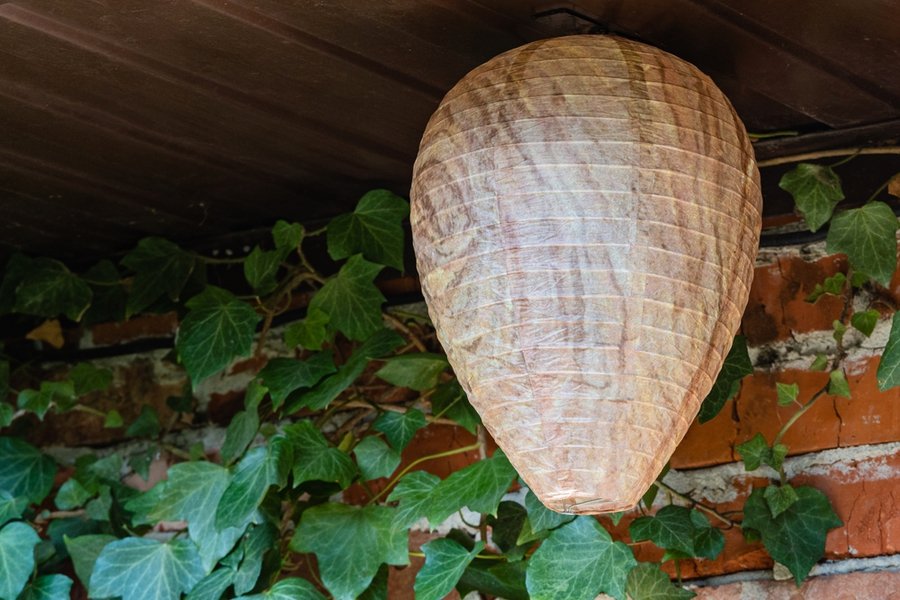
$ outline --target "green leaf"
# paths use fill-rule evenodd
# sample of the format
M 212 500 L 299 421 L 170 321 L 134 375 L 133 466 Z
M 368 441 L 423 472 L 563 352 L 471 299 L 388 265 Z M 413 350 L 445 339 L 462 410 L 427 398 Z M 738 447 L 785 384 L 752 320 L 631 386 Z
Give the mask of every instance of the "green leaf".
M 827 368 L 828 360 L 827 356 L 823 354 L 817 354 L 814 360 L 810 366 L 810 370 L 815 371 L 823 371 Z
M 829 377 L 828 394 L 841 397 L 850 398 L 851 396 L 849 385 L 842 370 L 836 369 L 830 373 Z
M 390 447 L 378 437 L 368 435 L 353 449 L 360 471 L 366 480 L 376 479 L 390 476 L 399 466 L 401 458 L 399 452 Z
M 473 511 L 488 514 L 495 514 L 500 501 L 516 476 L 516 472 L 504 454 L 498 450 L 492 457 L 479 461 L 453 473 L 437 485 L 433 493 L 432 501 L 426 508 L 426 516 L 433 527 L 437 526 L 461 508 L 466 507 Z
M 303 420 L 284 428 L 284 433 L 292 446 L 294 455 L 294 460 L 292 469 L 293 483 L 295 487 L 307 481 L 322 481 L 338 483 L 342 489 L 348 487 L 356 475 L 356 468 L 351 458 L 344 452 L 331 446 L 319 430 L 309 421 Z
M 31 576 L 35 564 L 34 553 L 34 547 L 41 541 L 33 529 L 25 523 L 17 521 L 6 524 L 0 530 L 0 598 L 9 599 L 15 599 L 23 589 Z
M 217 508 L 230 481 L 230 475 L 227 469 L 211 462 L 183 462 L 172 466 L 168 472 L 168 481 L 154 514 L 159 520 L 176 521 L 180 520 L 187 521 L 190 538 L 196 544 L 205 573 L 210 571 L 218 560 L 230 552 L 242 535 L 252 516 L 252 512 L 246 518 L 244 522 L 232 527 L 217 529 L 215 521 Z
M 498 507 L 496 517 L 491 516 L 487 517 L 487 524 L 491 529 L 491 538 L 494 544 L 511 560 L 515 557 L 520 556 L 524 548 L 518 549 L 518 539 L 527 518 L 526 508 L 517 502 L 507 501 L 501 501 Z
M 117 540 L 114 536 L 105 534 L 92 534 L 75 537 L 64 536 L 64 543 L 72 560 L 76 576 L 87 589 L 96 560 L 102 550 L 110 543 Z
M 63 412 L 71 407 L 75 398 L 74 388 L 71 381 L 43 381 L 40 386 L 40 390 L 26 389 L 20 392 L 17 400 L 19 408 L 33 412 L 42 420 L 52 405 L 56 405 L 58 412 Z
M 303 579 L 295 577 L 291 577 L 280 581 L 264 592 L 259 594 L 241 596 L 235 600 L 325 600 L 324 596 L 318 592 L 313 584 Z
M 0 429 L 4 428 L 8 426 L 12 423 L 15 410 L 12 406 L 5 402 L 0 401 Z
M 111 370 L 97 367 L 91 363 L 79 363 L 69 372 L 69 379 L 73 382 L 75 395 L 80 396 L 97 391 L 103 391 L 109 388 L 113 378 L 113 374 Z
M 870 337 L 880 317 L 880 313 L 876 310 L 870 309 L 868 310 L 854 313 L 851 317 L 851 325 L 862 333 L 867 337 Z
M 847 280 L 845 275 L 839 272 L 832 276 L 825 279 L 824 284 L 816 284 L 814 290 L 806 299 L 807 302 L 815 303 L 823 294 L 842 295 Z
M 673 584 L 665 573 L 661 571 L 657 564 L 641 563 L 631 570 L 627 577 L 626 589 L 628 596 L 631 600 L 688 600 L 697 594 Z
M 20 518 L 27 507 L 29 503 L 27 498 L 14 496 L 4 489 L 0 489 L 0 528 L 9 521 Z
M 404 232 L 402 222 L 409 212 L 409 204 L 403 199 L 387 190 L 381 189 L 368 192 L 362 197 L 353 213 L 339 216 L 330 222 L 327 229 L 327 245 L 331 258 L 338 260 L 360 252 L 368 260 L 403 271 Z
M 38 577 L 30 584 L 26 588 L 18 600 L 67 600 L 71 597 L 70 594 L 73 583 L 68 576 L 58 575 L 43 575 Z
M 373 422 L 373 429 L 382 432 L 394 448 L 401 452 L 407 446 L 417 431 L 425 427 L 427 423 L 425 415 L 417 409 L 411 408 L 403 412 L 385 411 Z
M 214 571 L 205 577 L 193 587 L 191 591 L 185 598 L 185 600 L 220 600 L 226 590 L 233 582 L 235 575 L 235 569 L 228 567 L 223 567 Z
M 360 376 L 366 368 L 370 359 L 381 357 L 403 344 L 404 340 L 400 335 L 391 330 L 383 328 L 375 333 L 353 352 L 346 362 L 338 368 L 336 373 L 326 378 L 309 391 L 304 393 L 295 401 L 290 398 L 285 412 L 290 414 L 305 406 L 313 410 L 319 410 L 326 407 Z
M 747 471 L 752 471 L 758 468 L 764 463 L 769 464 L 771 457 L 771 450 L 765 438 L 761 433 L 757 433 L 754 437 L 747 441 L 736 446 L 736 450 L 743 461 Z
M 135 272 L 127 302 L 127 312 L 129 316 L 142 312 L 165 294 L 173 301 L 178 300 L 181 293 L 197 264 L 196 259 L 190 254 L 168 240 L 157 237 L 150 237 L 140 240 L 135 248 L 121 260 L 121 264 Z
M 786 406 L 795 402 L 799 392 L 799 385 L 795 383 L 789 384 L 778 382 L 776 384 L 778 406 Z
M 382 564 L 372 582 L 359 598 L 358 600 L 388 600 L 388 587 L 389 567 Z
M 575 519 L 572 515 L 567 515 L 561 514 L 546 508 L 533 492 L 530 489 L 524 499 L 524 505 L 528 514 L 528 519 L 532 530 L 536 532 L 552 530 Z
M 408 564 L 408 530 L 396 526 L 394 522 L 394 509 L 383 506 L 371 505 L 360 508 L 336 503 L 328 503 L 305 510 L 290 545 L 293 550 L 299 552 L 311 552 L 316 554 L 323 583 L 337 600 L 353 600 L 368 587 L 382 563 L 399 566 Z
M 787 455 L 789 449 L 783 444 L 777 443 L 773 445 L 771 452 L 771 457 L 768 463 L 773 469 L 780 470 L 784 459 Z
M 713 418 L 720 412 L 726 401 L 735 395 L 739 389 L 739 382 L 744 377 L 753 373 L 753 368 L 749 356 L 745 337 L 738 334 L 735 338 L 721 370 L 712 389 L 702 403 L 699 413 L 698 418 L 701 423 L 705 423 Z
M 706 517 L 696 510 L 691 510 L 690 516 L 694 531 L 693 538 L 694 556 L 710 559 L 714 559 L 721 553 L 724 548 L 725 541 L 723 533 L 719 530 L 712 527 Z
M 38 505 L 46 497 L 52 487 L 57 468 L 53 460 L 25 442 L 15 438 L 0 437 L 0 490 L 4 490 L 14 497 L 23 497 Z
M 7 261 L 3 270 L 3 278 L 0 284 L 0 314 L 6 314 L 13 311 L 16 300 L 16 289 L 32 269 L 32 265 L 33 259 L 19 253 L 13 253 Z
M 176 341 L 176 348 L 193 382 L 198 382 L 226 367 L 237 357 L 248 356 L 251 352 L 256 326 L 261 318 L 251 306 L 239 300 L 228 291 L 212 286 L 208 286 L 203 292 L 187 301 L 186 305 L 190 310 L 181 322 Z
M 115 264 L 108 260 L 101 260 L 82 274 L 83 278 L 91 286 L 93 297 L 90 306 L 84 316 L 84 324 L 92 324 L 125 321 L 126 317 L 127 293 L 121 282 L 121 276 Z
M 810 231 L 814 232 L 831 219 L 834 208 L 844 197 L 839 176 L 829 166 L 807 163 L 800 163 L 793 169 L 784 174 L 779 183 L 779 187 L 790 193 L 793 197 L 798 210 L 803 216 Z
M 765 547 L 773 558 L 787 567 L 793 575 L 798 586 L 812 567 L 824 554 L 826 534 L 831 529 L 842 525 L 825 495 L 817 489 L 808 486 L 794 487 L 798 499 L 776 517 L 773 516 L 765 497 L 765 491 L 758 488 L 753 491 L 744 506 L 744 520 L 741 527 L 752 529 L 760 533 Z
M 891 329 L 887 343 L 880 359 L 877 375 L 878 386 L 880 391 L 885 391 L 894 387 L 900 384 L 900 312 L 896 312 L 893 317 Z
M 782 485 L 770 485 L 764 488 L 764 497 L 771 513 L 772 518 L 776 518 L 796 502 L 800 499 L 793 487 L 788 484 Z
M 178 600 L 182 593 L 187 593 L 204 577 L 205 571 L 194 546 L 190 541 L 181 539 L 164 544 L 147 538 L 125 538 L 106 545 L 98 556 L 90 580 L 89 593 L 91 597 L 108 598 L 119 596 L 124 600 Z
M 234 578 L 234 590 L 236 594 L 243 594 L 252 590 L 256 585 L 262 570 L 265 554 L 276 545 L 276 533 L 271 525 L 265 523 L 251 528 L 241 545 L 243 558 Z
M 16 287 L 15 311 L 24 314 L 45 317 L 54 317 L 63 314 L 73 321 L 79 321 L 90 305 L 92 298 L 91 287 L 61 263 L 51 259 L 39 258 L 31 260 L 28 271 Z
M 830 253 L 846 253 L 852 269 L 864 272 L 883 285 L 888 285 L 897 266 L 897 253 L 896 232 L 898 225 L 897 219 L 890 207 L 882 202 L 872 201 L 859 208 L 840 212 L 833 219 L 827 235 L 826 250 Z
M 310 350 L 320 350 L 327 337 L 327 328 L 330 318 L 328 314 L 318 309 L 312 309 L 307 312 L 307 316 L 303 319 L 292 323 L 287 326 L 284 333 L 285 343 L 290 350 L 298 346 Z
M 578 517 L 571 522 L 553 531 L 528 561 L 526 580 L 527 589 L 533 600 L 592 600 L 603 591 L 618 600 L 624 600 L 626 576 L 636 562 L 630 549 L 622 542 L 615 542 L 594 518 Z
M 126 431 L 127 437 L 143 437 L 152 438 L 157 436 L 161 428 L 158 414 L 155 408 L 149 405 L 145 404 L 141 406 L 141 411 L 137 418 L 131 424 Z
M 431 398 L 432 415 L 436 417 L 440 416 L 454 421 L 472 434 L 476 434 L 477 426 L 481 424 L 480 416 L 471 405 L 463 389 L 457 380 L 452 380 L 438 384 Z
M 527 561 L 507 562 L 499 562 L 495 560 L 489 560 L 475 559 L 464 572 L 457 585 L 457 589 L 462 597 L 472 591 L 476 591 L 509 600 L 529 600 L 529 596 L 525 586 Z
M 260 423 L 257 408 L 241 411 L 234 415 L 227 428 L 225 438 L 220 453 L 224 463 L 229 464 L 242 455 L 255 438 L 259 429 Z
M 650 540 L 658 546 L 667 550 L 674 550 L 689 556 L 694 556 L 694 525 L 691 519 L 691 511 L 686 508 L 674 505 L 668 505 L 659 510 L 654 517 L 639 517 L 632 522 L 629 528 L 630 535 L 634 541 Z
M 295 223 L 289 223 L 283 220 L 278 220 L 274 226 L 272 231 L 272 235 L 276 248 L 284 252 L 289 252 L 298 248 L 304 236 L 304 228 L 301 224 Z
M 70 478 L 61 485 L 54 500 L 58 509 L 63 510 L 70 510 L 81 506 L 89 499 L 93 496 L 93 493 L 87 490 L 74 478 Z
M 270 360 L 258 375 L 270 392 L 272 400 L 273 408 L 277 409 L 291 393 L 298 389 L 312 387 L 325 376 L 335 372 L 336 368 L 330 351 L 316 353 L 304 360 L 289 358 L 274 358 Z
M 424 471 L 414 471 L 403 476 L 388 496 L 388 502 L 399 502 L 396 512 L 395 520 L 397 525 L 402 528 L 408 528 L 424 515 L 435 489 L 440 482 L 440 478 Z
M 9 393 L 9 384 L 10 366 L 8 361 L 0 359 L 0 402 L 6 399 Z M 2 419 L 0 419 L 0 426 L 6 426 L 2 424 Z
M 329 316 L 331 325 L 352 340 L 364 340 L 383 327 L 381 306 L 385 299 L 373 282 L 375 277 L 384 267 L 370 262 L 358 254 L 351 257 L 341 268 L 337 275 L 331 278 L 327 282 L 315 295 L 310 302 L 309 309 L 321 310 Z
M 243 263 L 244 274 L 247 281 L 258 295 L 264 296 L 275 290 L 278 284 L 277 273 L 283 256 L 282 252 L 276 250 L 270 251 L 264 251 L 257 245 L 245 259 Z
M 277 474 L 273 472 L 273 467 L 267 448 L 259 447 L 250 450 L 238 464 L 230 482 L 220 498 L 215 514 L 215 528 L 220 531 L 230 528 L 241 528 L 246 524 L 262 501 L 269 487 L 277 481 Z
M 437 385 L 439 376 L 450 366 L 445 356 L 423 352 L 422 353 L 408 354 L 386 359 L 385 365 L 375 373 L 380 378 L 398 387 L 406 387 L 418 391 L 428 391 Z
M 832 326 L 833 324 L 833 337 L 838 344 L 842 344 L 844 335 L 845 335 L 847 328 L 842 322 L 838 320 L 834 320 Z
M 450 593 L 461 577 L 466 568 L 484 547 L 484 543 L 480 541 L 476 543 L 474 548 L 470 551 L 450 539 L 440 538 L 422 545 L 422 550 L 425 555 L 425 564 L 416 576 L 414 587 L 416 600 L 440 600 L 444 598 Z

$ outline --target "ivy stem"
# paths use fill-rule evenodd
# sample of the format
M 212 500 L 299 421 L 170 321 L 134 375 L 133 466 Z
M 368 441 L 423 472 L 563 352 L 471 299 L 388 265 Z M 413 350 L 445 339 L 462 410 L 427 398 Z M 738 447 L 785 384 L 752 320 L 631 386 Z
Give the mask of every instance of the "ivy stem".
M 730 528 L 734 527 L 735 523 L 711 507 L 705 505 L 684 494 L 677 491 L 659 480 L 654 480 L 654 485 L 661 490 L 672 496 L 690 504 L 692 508 L 695 508 L 704 512 L 718 520 Z
M 898 176 L 898 174 L 894 174 L 879 186 L 871 196 L 867 199 L 866 204 L 872 201 L 886 189 L 893 178 Z
M 106 413 L 88 406 L 81 404 L 75 404 L 71 409 L 71 410 L 85 413 L 104 418 L 106 418 Z
M 477 559 L 496 560 L 506 560 L 506 557 L 498 555 L 490 554 L 478 554 L 473 557 Z M 408 554 L 412 557 L 422 558 L 426 558 L 425 554 L 421 552 L 409 551 Z
M 385 487 L 367 502 L 367 505 L 371 504 L 376 501 L 395 485 L 403 476 L 415 467 L 420 464 L 428 461 L 473 451 L 478 450 L 480 446 L 479 442 L 468 446 L 457 448 L 442 452 L 424 456 L 417 459 L 412 462 L 389 481 Z
M 873 154 L 900 154 L 900 146 L 883 146 L 870 148 L 858 147 L 839 149 L 835 149 L 791 155 L 760 161 L 757 164 L 760 168 L 823 158 L 852 155 Z
M 243 263 L 247 257 L 232 257 L 226 258 L 210 257 L 196 253 L 191 253 L 194 258 L 206 263 L 210 264 L 233 265 Z
M 843 165 L 859 156 L 859 150 L 862 150 L 857 148 L 857 151 L 844 158 L 833 163 L 827 166 L 831 167 L 829 168 L 834 168 Z
M 79 510 L 53 511 L 42 515 L 38 515 L 35 519 L 35 523 L 45 523 L 55 519 L 59 519 L 75 517 L 79 517 L 85 515 L 86 513 L 85 509 L 77 509 Z
M 392 315 L 384 311 L 383 315 L 384 319 L 388 321 L 394 329 L 396 329 L 405 335 L 414 346 L 421 352 L 427 352 L 427 348 L 418 336 L 408 327 L 398 319 Z

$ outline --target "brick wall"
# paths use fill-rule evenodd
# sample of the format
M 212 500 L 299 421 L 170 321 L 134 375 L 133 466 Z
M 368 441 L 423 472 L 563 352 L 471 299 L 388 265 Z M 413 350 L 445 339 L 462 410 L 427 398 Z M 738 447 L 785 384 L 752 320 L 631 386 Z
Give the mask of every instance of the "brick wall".
M 886 591 L 900 588 L 900 389 L 879 393 L 875 379 L 878 357 L 890 330 L 889 316 L 900 297 L 900 276 L 886 289 L 859 293 L 853 308 L 877 307 L 884 316 L 869 339 L 851 330 L 845 339 L 846 363 L 853 399 L 823 397 L 783 438 L 791 451 L 785 467 L 793 484 L 810 484 L 826 492 L 845 525 L 827 535 L 827 563 L 816 567 L 813 578 L 798 590 L 792 582 L 772 580 L 779 572 L 759 543 L 745 543 L 738 528 L 726 531 L 726 547 L 719 559 L 684 563 L 683 574 L 697 585 L 701 598 L 896 598 Z M 842 300 L 825 296 L 814 305 L 804 301 L 817 282 L 847 267 L 844 258 L 823 255 L 823 243 L 802 247 L 771 249 L 761 252 L 742 328 L 750 345 L 756 372 L 745 380 L 740 392 L 711 423 L 693 425 L 673 457 L 666 483 L 726 512 L 740 509 L 751 489 L 775 475 L 765 467 L 746 474 L 734 448 L 760 431 L 771 441 L 776 431 L 795 409 L 777 407 L 775 382 L 799 383 L 801 402 L 822 386 L 828 374 L 807 370 L 815 355 L 833 346 L 832 321 L 841 316 Z M 141 404 L 156 406 L 164 423 L 172 416 L 164 400 L 179 393 L 185 380 L 181 370 L 167 361 L 165 349 L 146 354 L 103 359 L 116 372 L 113 389 L 92 399 L 100 408 L 119 408 L 127 422 L 138 414 Z M 208 452 L 215 452 L 231 415 L 239 409 L 243 388 L 259 367 L 258 360 L 234 364 L 227 376 L 210 378 L 195 390 L 210 420 L 203 428 L 185 428 L 172 434 L 203 442 Z M 117 430 L 103 430 L 91 415 L 69 414 L 62 418 L 50 417 L 29 436 L 62 460 L 72 460 L 82 446 L 106 446 L 108 451 L 130 452 L 135 446 L 112 446 L 119 441 Z M 84 335 L 82 346 L 112 345 L 140 338 L 171 335 L 177 323 L 171 316 L 135 319 L 125 325 L 99 326 Z M 404 454 L 404 464 L 422 455 L 472 443 L 472 436 L 458 427 L 438 425 L 421 430 Z M 419 561 L 414 560 L 412 568 L 391 573 L 391 598 L 411 598 L 412 581 Z M 474 452 L 427 463 L 423 467 L 442 477 L 478 458 Z M 639 559 L 657 559 L 662 553 L 647 542 L 634 546 Z M 634 515 L 626 515 L 618 526 L 606 525 L 623 537 Z M 274 335 L 268 351 L 272 355 L 285 352 Z M 430 538 L 426 532 L 412 535 L 414 548 Z M 156 474 L 165 472 L 165 455 L 157 461 Z M 148 485 L 133 475 L 130 481 L 139 486 Z M 840 595 L 852 588 L 854 596 Z

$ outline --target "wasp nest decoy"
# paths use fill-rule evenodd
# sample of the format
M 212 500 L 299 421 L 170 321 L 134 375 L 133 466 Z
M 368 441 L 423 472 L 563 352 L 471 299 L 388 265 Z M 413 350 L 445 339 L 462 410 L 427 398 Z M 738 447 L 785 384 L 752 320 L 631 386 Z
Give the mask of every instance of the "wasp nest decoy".
M 745 129 L 721 91 L 694 66 L 658 49 L 613 36 L 576 36 L 536 41 L 496 57 L 465 76 L 444 98 L 425 130 L 414 171 L 411 218 L 419 273 L 430 313 L 454 370 L 485 425 L 531 489 L 550 508 L 561 512 L 596 513 L 628 509 L 636 504 L 682 439 L 721 367 L 746 304 L 759 237 L 761 201 L 755 157 Z

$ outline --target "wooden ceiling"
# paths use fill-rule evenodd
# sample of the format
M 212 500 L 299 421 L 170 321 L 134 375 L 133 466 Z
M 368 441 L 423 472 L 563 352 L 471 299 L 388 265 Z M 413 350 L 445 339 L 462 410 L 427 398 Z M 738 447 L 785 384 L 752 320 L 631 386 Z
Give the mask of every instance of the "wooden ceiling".
M 760 157 L 841 145 L 895 143 L 900 134 L 900 4 L 894 0 L 825 3 L 820 0 L 584 0 L 574 3 L 513 0 L 20 0 L 0 3 L 0 255 L 15 249 L 71 259 L 112 254 L 153 233 L 190 245 L 270 224 L 280 217 L 312 223 L 352 208 L 361 193 L 374 187 L 388 187 L 405 195 L 421 131 L 443 94 L 467 71 L 504 50 L 546 36 L 605 30 L 643 40 L 690 61 L 712 76 L 732 101 L 750 131 L 758 133 L 792 129 L 806 135 L 758 144 Z M 882 169 L 900 170 L 896 161 L 882 158 Z M 776 199 L 769 204 L 769 213 L 787 206 Z

